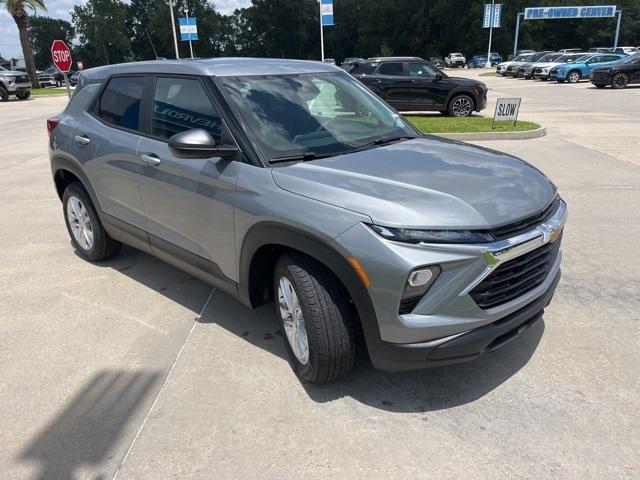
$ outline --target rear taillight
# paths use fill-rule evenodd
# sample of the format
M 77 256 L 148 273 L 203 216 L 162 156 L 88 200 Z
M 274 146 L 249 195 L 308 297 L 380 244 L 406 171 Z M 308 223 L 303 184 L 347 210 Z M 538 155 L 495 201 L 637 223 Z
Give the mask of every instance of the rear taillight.
M 56 128 L 60 121 L 57 117 L 47 119 L 47 131 L 49 135 L 50 136 L 55 128 Z

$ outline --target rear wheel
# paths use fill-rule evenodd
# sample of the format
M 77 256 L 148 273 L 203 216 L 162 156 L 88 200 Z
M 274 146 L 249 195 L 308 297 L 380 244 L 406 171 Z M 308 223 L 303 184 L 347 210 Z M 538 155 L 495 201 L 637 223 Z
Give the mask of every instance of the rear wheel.
M 72 182 L 65 190 L 63 196 L 63 206 L 65 222 L 72 242 L 80 255 L 88 260 L 98 262 L 112 257 L 120 251 L 122 244 L 109 236 L 105 230 L 100 220 L 89 196 L 80 182 Z
M 567 79 L 569 83 L 577 83 L 581 78 L 581 74 L 579 71 L 575 70 L 573 71 L 572 71 L 567 75 Z
M 353 321 L 347 295 L 343 287 L 328 269 L 310 257 L 297 253 L 290 253 L 282 256 L 277 262 L 274 273 L 274 293 L 276 312 L 282 322 L 284 342 L 295 372 L 303 381 L 311 383 L 324 383 L 337 379 L 351 370 L 355 360 L 355 338 Z
M 462 94 L 456 96 L 451 100 L 449 104 L 448 111 L 449 115 L 457 117 L 464 117 L 469 116 L 473 113 L 474 107 L 473 100 L 467 95 Z
M 613 76 L 611 83 L 611 86 L 616 89 L 621 89 L 626 88 L 629 82 L 629 77 L 624 73 L 618 73 Z
M 9 96 L 8 92 L 5 88 L 1 87 L 0 88 L 0 101 L 2 102 L 6 102 L 9 100 Z

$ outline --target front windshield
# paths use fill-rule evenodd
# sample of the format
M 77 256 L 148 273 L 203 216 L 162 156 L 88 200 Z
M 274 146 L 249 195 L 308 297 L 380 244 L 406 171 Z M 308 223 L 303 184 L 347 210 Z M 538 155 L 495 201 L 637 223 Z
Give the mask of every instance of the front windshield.
M 416 131 L 401 117 L 352 77 L 344 72 L 230 77 L 221 77 L 217 79 L 223 91 L 266 157 L 271 160 L 286 157 L 304 155 L 334 155 L 351 151 L 375 141 L 406 136 L 416 136 Z
M 1 66 L 0 67 L 0 71 L 9 71 L 7 69 Z

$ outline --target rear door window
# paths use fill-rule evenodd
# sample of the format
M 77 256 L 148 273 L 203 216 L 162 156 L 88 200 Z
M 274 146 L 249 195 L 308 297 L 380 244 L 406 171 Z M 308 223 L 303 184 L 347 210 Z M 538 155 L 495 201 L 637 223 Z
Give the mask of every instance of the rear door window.
M 115 126 L 132 130 L 140 130 L 140 111 L 146 78 L 141 76 L 134 76 L 130 77 L 120 77 L 112 78 L 108 83 L 100 98 L 98 112 L 98 116 L 105 122 Z
M 385 63 L 382 63 L 379 68 L 378 72 L 383 75 L 393 75 L 400 76 L 404 75 L 404 71 L 402 62 L 389 62 Z

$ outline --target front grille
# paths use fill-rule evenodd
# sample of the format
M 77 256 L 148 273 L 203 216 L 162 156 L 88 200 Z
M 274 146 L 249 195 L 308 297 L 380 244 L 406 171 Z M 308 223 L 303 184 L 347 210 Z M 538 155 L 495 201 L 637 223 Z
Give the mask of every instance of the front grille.
M 553 215 L 556 211 L 560 202 L 559 197 L 555 197 L 553 201 L 539 213 L 513 223 L 492 229 L 489 231 L 497 240 L 501 240 L 513 237 L 531 230 L 537 225 L 542 223 Z
M 535 68 L 534 73 L 535 73 L 537 74 L 542 73 L 542 69 L 540 68 Z
M 519 297 L 541 285 L 551 270 L 558 255 L 561 239 L 546 244 L 536 249 L 526 253 L 497 267 L 495 271 L 473 289 L 469 294 L 480 308 L 487 309 L 509 302 Z

